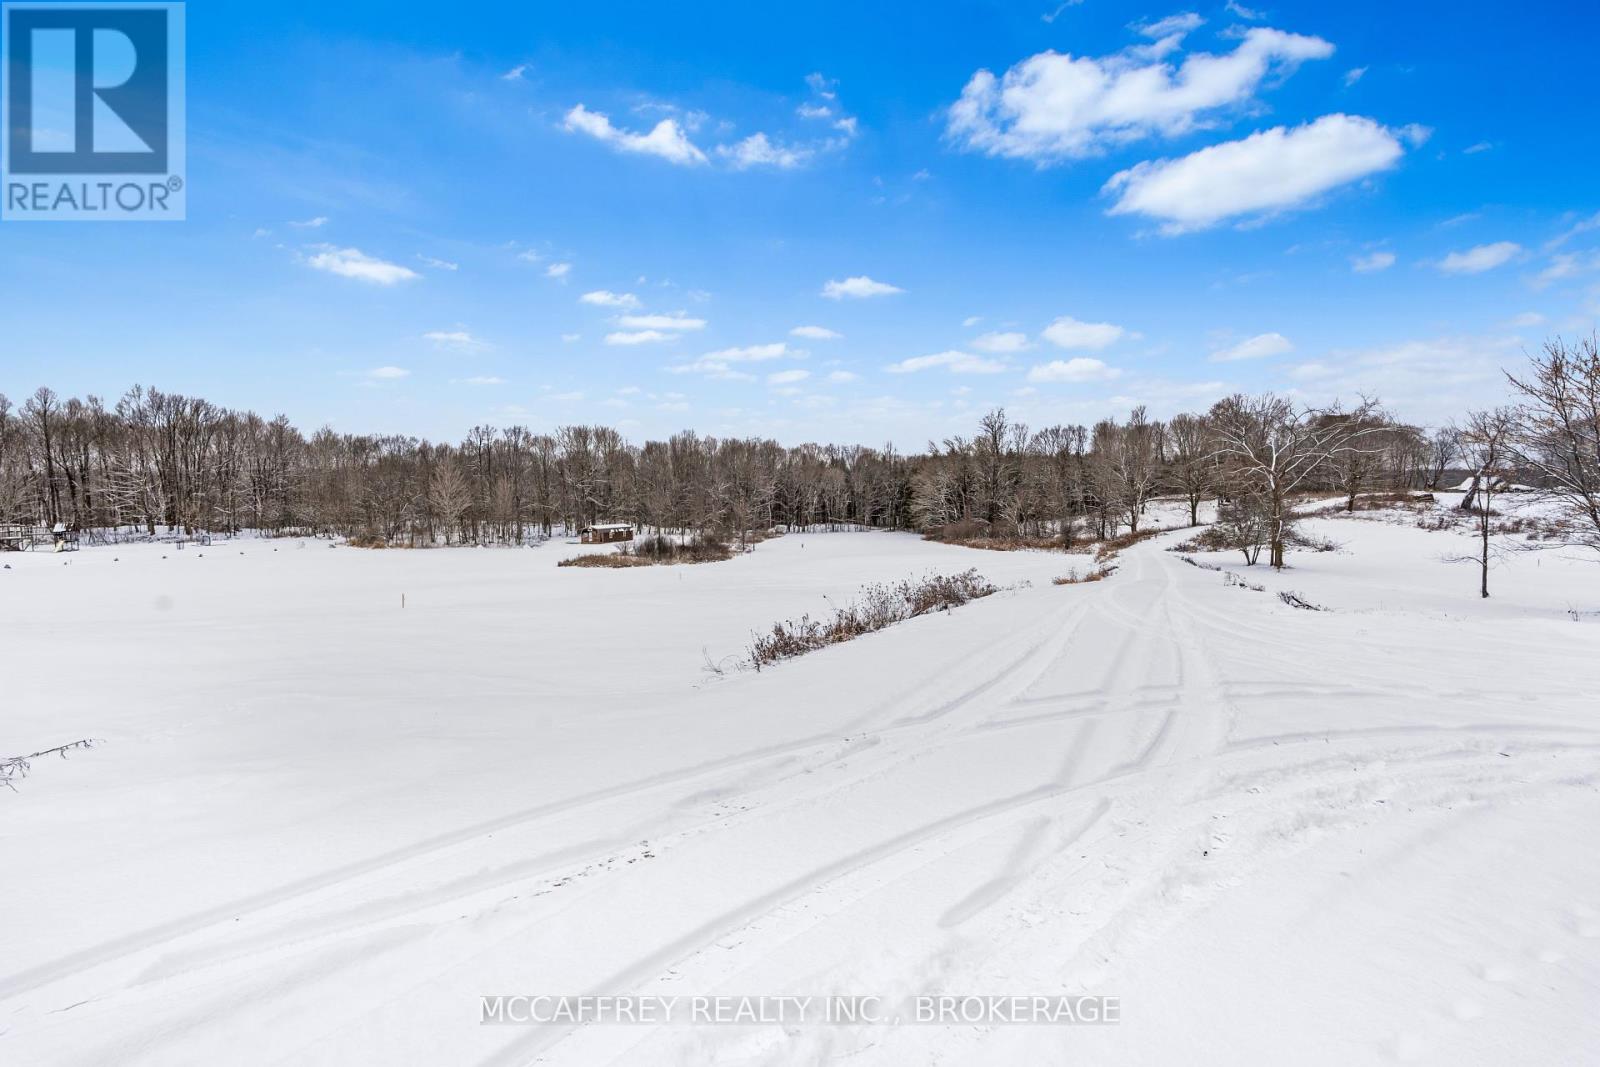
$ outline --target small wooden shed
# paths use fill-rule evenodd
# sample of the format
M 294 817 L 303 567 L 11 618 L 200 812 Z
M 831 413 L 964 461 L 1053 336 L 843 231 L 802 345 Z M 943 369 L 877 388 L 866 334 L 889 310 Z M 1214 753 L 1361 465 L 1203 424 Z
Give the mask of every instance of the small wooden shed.
M 599 523 L 583 528 L 580 532 L 580 541 L 586 544 L 631 541 L 635 536 L 635 529 L 631 523 Z

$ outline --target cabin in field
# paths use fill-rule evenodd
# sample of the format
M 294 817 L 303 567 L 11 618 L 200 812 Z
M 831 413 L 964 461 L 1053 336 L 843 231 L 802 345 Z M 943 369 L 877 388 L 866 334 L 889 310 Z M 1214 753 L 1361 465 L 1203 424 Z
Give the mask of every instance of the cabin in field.
M 590 544 L 629 541 L 633 540 L 635 533 L 634 525 L 627 523 L 599 523 L 583 528 L 580 532 L 581 543 Z

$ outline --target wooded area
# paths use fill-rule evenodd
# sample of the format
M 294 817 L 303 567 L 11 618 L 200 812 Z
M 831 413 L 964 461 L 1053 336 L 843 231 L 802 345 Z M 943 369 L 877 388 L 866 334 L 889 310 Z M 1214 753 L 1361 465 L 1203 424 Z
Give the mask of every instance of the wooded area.
M 1302 408 L 1285 398 L 1232 396 L 1203 412 L 1156 422 L 1140 407 L 1123 419 L 1034 429 L 992 410 L 971 437 L 951 437 L 911 456 L 883 447 L 808 444 L 786 447 L 770 439 L 709 437 L 686 431 L 635 446 L 610 427 L 577 425 L 542 434 L 523 427 L 476 427 L 456 446 L 407 437 L 340 434 L 328 427 L 306 436 L 281 415 L 271 419 L 137 386 L 109 408 L 97 397 L 65 399 L 42 387 L 18 408 L 0 394 L 0 522 L 68 525 L 86 531 L 134 527 L 147 531 L 294 533 L 389 545 L 511 543 L 608 519 L 735 539 L 750 530 L 832 523 L 881 528 L 949 529 L 996 537 L 1103 538 L 1138 528 L 1147 502 L 1157 492 L 1185 497 L 1195 520 L 1202 500 L 1223 499 L 1223 525 L 1256 531 L 1281 565 L 1290 495 L 1313 490 L 1337 493 L 1352 503 L 1363 490 L 1435 488 L 1446 471 L 1477 459 L 1471 432 L 1408 426 L 1367 399 L 1352 407 Z M 1516 412 L 1517 428 L 1492 461 L 1548 483 L 1600 529 L 1596 349 L 1592 340 L 1574 349 L 1555 341 L 1515 385 L 1526 401 Z

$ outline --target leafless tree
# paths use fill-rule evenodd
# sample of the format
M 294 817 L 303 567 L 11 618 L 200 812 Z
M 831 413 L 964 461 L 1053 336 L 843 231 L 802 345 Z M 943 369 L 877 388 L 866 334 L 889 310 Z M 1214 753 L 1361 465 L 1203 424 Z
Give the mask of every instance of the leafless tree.
M 1473 512 L 1480 550 L 1474 560 L 1480 567 L 1480 596 L 1489 598 L 1489 569 L 1494 554 L 1492 544 L 1493 502 L 1498 488 L 1509 481 L 1512 440 L 1520 421 L 1520 414 L 1509 406 L 1471 412 L 1460 434 L 1461 452 L 1472 468 L 1472 484 L 1462 504 Z
M 1335 459 L 1351 452 L 1371 448 L 1366 439 L 1374 403 L 1366 400 L 1352 412 L 1298 408 L 1287 399 L 1267 394 L 1258 397 L 1232 396 L 1214 405 L 1209 417 L 1214 430 L 1214 454 L 1226 467 L 1236 491 L 1259 495 L 1268 514 L 1270 565 L 1283 568 L 1292 511 L 1292 493 L 1315 483 L 1318 476 Z
M 1600 346 L 1593 335 L 1571 347 L 1558 338 L 1547 343 L 1541 356 L 1534 357 L 1525 376 L 1508 375 L 1512 385 L 1524 400 L 1514 446 L 1519 462 L 1531 471 L 1542 489 L 1557 501 L 1567 523 L 1569 542 L 1600 553 Z
M 1179 414 L 1167 422 L 1168 452 L 1167 482 L 1172 488 L 1183 495 L 1188 505 L 1190 526 L 1199 525 L 1199 508 L 1205 498 L 1214 495 L 1218 473 L 1212 445 L 1208 421 L 1202 416 Z

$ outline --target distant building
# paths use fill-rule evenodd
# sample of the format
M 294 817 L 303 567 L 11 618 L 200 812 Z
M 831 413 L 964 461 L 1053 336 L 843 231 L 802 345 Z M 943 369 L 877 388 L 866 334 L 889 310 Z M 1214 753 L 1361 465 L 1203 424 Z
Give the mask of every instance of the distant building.
M 598 523 L 584 528 L 580 532 L 580 541 L 585 544 L 630 541 L 635 538 L 635 527 L 628 523 Z

